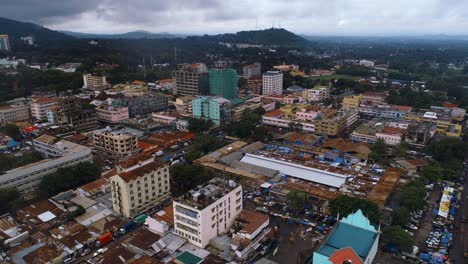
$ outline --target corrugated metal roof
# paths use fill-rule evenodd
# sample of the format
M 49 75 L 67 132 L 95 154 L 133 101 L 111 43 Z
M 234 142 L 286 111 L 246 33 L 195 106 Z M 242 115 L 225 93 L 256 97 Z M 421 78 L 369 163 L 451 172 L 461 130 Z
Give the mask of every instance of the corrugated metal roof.
M 247 163 L 278 171 L 286 175 L 309 181 L 318 183 L 333 187 L 340 188 L 345 182 L 348 176 L 327 171 L 304 166 L 302 165 L 292 163 L 285 161 L 277 160 L 270 158 L 250 154 L 246 154 L 241 161 Z

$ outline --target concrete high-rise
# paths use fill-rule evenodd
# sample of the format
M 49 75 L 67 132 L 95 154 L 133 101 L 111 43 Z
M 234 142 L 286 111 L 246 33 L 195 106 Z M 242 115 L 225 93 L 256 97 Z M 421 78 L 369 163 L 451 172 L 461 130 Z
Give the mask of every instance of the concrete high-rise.
M 263 74 L 263 85 L 262 89 L 263 91 L 262 95 L 271 95 L 273 94 L 280 95 L 282 94 L 283 86 L 283 73 L 279 71 L 267 71 L 267 72 Z
M 192 117 L 197 118 L 208 120 L 212 120 L 215 125 L 219 126 L 228 122 L 230 122 L 231 118 L 231 102 L 225 98 L 219 97 L 198 97 L 192 100 Z
M 208 73 L 206 65 L 202 63 L 196 63 L 194 64 L 179 64 L 177 70 L 172 72 L 172 78 L 175 82 L 176 90 L 177 95 L 191 95 L 189 96 L 203 95 L 209 93 Z
M 255 77 L 260 77 L 261 75 L 261 65 L 259 62 L 255 62 L 255 63 L 243 66 L 243 78 L 245 79 L 249 79 Z
M 219 96 L 230 99 L 236 97 L 238 92 L 238 80 L 236 71 L 231 68 L 224 69 L 214 69 L 210 70 L 208 75 L 209 79 L 210 95 L 215 96 Z
M 12 50 L 10 48 L 10 45 L 8 35 L 0 35 L 0 50 L 4 50 L 8 51 Z

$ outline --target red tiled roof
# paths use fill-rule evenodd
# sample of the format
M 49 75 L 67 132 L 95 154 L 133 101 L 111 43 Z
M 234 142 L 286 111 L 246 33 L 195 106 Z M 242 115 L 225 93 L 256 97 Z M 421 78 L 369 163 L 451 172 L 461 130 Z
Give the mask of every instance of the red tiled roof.
M 134 180 L 141 176 L 142 176 L 155 170 L 159 168 L 161 168 L 165 166 L 164 164 L 158 161 L 153 161 L 149 163 L 141 166 L 135 169 L 125 172 L 119 173 L 120 178 L 122 178 L 125 182 L 129 182 Z
M 168 224 L 169 225 L 173 225 L 174 221 L 174 214 L 172 202 L 171 204 L 163 209 L 162 212 L 164 212 L 164 214 L 158 214 L 158 212 L 153 215 L 153 217 L 157 220 L 162 221 Z
M 96 180 L 81 186 L 80 188 L 86 192 L 90 193 L 94 193 L 99 191 L 102 190 L 103 187 L 109 184 L 109 182 L 108 180 L 104 178 L 99 178 L 101 179 Z
M 33 98 L 32 101 L 34 103 L 40 103 L 38 104 L 53 102 L 55 101 L 55 99 L 48 97 L 35 97 L 37 98 Z
M 392 105 L 391 107 L 394 109 L 402 111 L 407 111 L 407 112 L 411 111 L 412 107 L 411 106 L 401 105 Z
M 345 262 L 343 261 L 349 260 L 354 264 L 362 264 L 363 262 L 359 256 L 357 256 L 357 255 L 351 247 L 347 247 L 347 248 L 338 249 L 329 257 L 329 261 L 334 264 L 341 264 Z
M 264 116 L 269 117 L 277 117 L 284 114 L 283 113 L 283 112 L 278 109 L 275 109 L 271 111 L 265 113 Z
M 243 224 L 242 230 L 246 233 L 251 234 L 255 232 L 261 225 L 268 221 L 269 217 L 267 217 L 269 216 L 262 213 L 244 209 L 240 214 L 238 218 Z

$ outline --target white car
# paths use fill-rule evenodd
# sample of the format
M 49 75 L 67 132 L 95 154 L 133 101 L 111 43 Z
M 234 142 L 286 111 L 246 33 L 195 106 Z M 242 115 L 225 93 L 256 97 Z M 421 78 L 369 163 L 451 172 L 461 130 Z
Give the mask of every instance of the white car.
M 93 255 L 93 257 L 95 257 L 105 252 L 106 250 L 107 252 L 107 248 L 101 248 L 97 250 Z

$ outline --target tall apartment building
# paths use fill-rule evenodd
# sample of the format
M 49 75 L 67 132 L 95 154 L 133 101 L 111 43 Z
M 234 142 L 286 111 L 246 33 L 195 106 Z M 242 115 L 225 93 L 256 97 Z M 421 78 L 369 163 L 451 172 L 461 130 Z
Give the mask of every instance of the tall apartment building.
M 111 192 L 112 196 L 113 210 L 126 218 L 130 218 L 140 214 L 168 198 L 170 195 L 169 170 L 169 166 L 159 162 L 151 158 L 128 168 L 123 168 L 117 165 L 117 170 L 118 174 L 111 177 Z
M 199 118 L 208 120 L 212 120 L 215 125 L 218 126 L 227 123 L 231 121 L 231 102 L 225 98 L 219 97 L 196 97 L 192 102 L 192 117 Z
M 12 123 L 21 121 L 25 121 L 29 119 L 29 105 L 21 102 L 19 102 L 8 106 L 4 106 L 0 107 L 0 124 Z
M 175 80 L 176 92 L 179 95 L 187 95 L 194 96 L 207 94 L 209 92 L 208 71 L 206 65 L 202 63 L 196 63 L 194 64 L 179 64 L 177 70 L 172 72 L 172 79 Z
M 107 83 L 106 76 L 95 76 L 91 74 L 83 74 L 83 83 L 84 83 L 83 87 L 84 89 L 95 90 L 99 90 L 104 89 L 107 85 Z
M 126 97 L 121 100 L 120 105 L 128 107 L 129 115 L 130 117 L 134 117 L 137 115 L 147 115 L 153 112 L 162 111 L 168 109 L 168 98 L 164 96 L 158 95 L 147 95 L 149 96 L 130 97 Z M 117 99 L 115 103 L 119 103 Z
M 281 95 L 283 90 L 283 73 L 282 73 L 278 71 L 267 71 L 267 72 L 263 74 L 263 83 L 262 90 L 263 90 L 262 94 L 265 95 L 270 95 L 274 94 Z
M 209 81 L 210 95 L 215 96 L 219 96 L 230 99 L 236 97 L 238 92 L 238 81 L 237 74 L 235 70 L 231 68 L 224 69 L 215 69 L 209 70 L 208 77 L 209 75 Z
M 97 154 L 115 161 L 121 161 L 126 159 L 138 153 L 140 149 L 138 147 L 138 140 L 135 135 L 129 134 L 124 131 L 120 130 L 114 131 L 97 131 L 93 133 L 93 151 Z
M 308 96 L 307 100 L 310 102 L 321 102 L 330 97 L 330 89 L 327 87 L 315 87 L 317 88 L 310 89 L 309 88 L 307 92 Z
M 65 140 L 44 134 L 33 141 L 34 147 L 37 151 L 41 152 L 47 159 L 43 160 L 7 171 L 0 177 L 0 189 L 16 188 L 23 196 L 34 193 L 39 185 L 43 177 L 56 172 L 58 168 L 72 167 L 82 162 L 91 162 L 92 158 L 91 149 L 87 147 Z
M 261 77 L 261 64 L 262 63 L 256 62 L 255 63 L 243 66 L 243 78 L 247 80 L 251 78 L 257 77 Z
M 214 178 L 205 184 L 176 199 L 173 201 L 174 215 L 174 226 L 176 234 L 185 238 L 191 243 L 202 248 L 206 247 L 211 239 L 218 235 L 228 232 L 237 217 L 241 212 L 243 207 L 242 202 L 242 186 L 232 181 L 229 181 L 218 178 Z
M 194 98 L 193 96 L 183 96 L 176 98 L 175 104 L 176 110 L 178 113 L 184 116 L 192 116 L 192 102 Z
M 0 35 L 0 50 L 4 50 L 9 51 L 11 50 L 10 46 L 9 39 L 8 35 Z
M 97 113 L 95 109 L 82 109 L 82 107 L 79 98 L 71 97 L 59 98 L 59 105 L 57 116 L 58 123 L 63 124 L 67 124 L 71 126 L 75 129 L 77 133 L 87 132 L 98 129 Z
M 361 95 L 354 95 L 350 96 L 346 96 L 343 98 L 342 105 L 342 109 L 355 109 L 359 107 L 360 105 L 361 99 Z
M 39 121 L 43 121 L 47 120 L 47 110 L 48 110 L 56 106 L 57 106 L 57 102 L 54 98 L 48 97 L 35 97 L 31 99 L 30 109 L 32 118 L 35 120 Z
M 253 77 L 247 80 L 248 89 L 249 89 L 251 93 L 256 94 L 258 95 L 262 93 L 262 89 L 263 81 L 261 76 L 259 77 Z
M 96 106 L 97 119 L 100 121 L 113 124 L 118 123 L 124 120 L 129 119 L 129 112 L 128 107 L 113 106 L 106 104 L 104 104 L 97 107 Z

